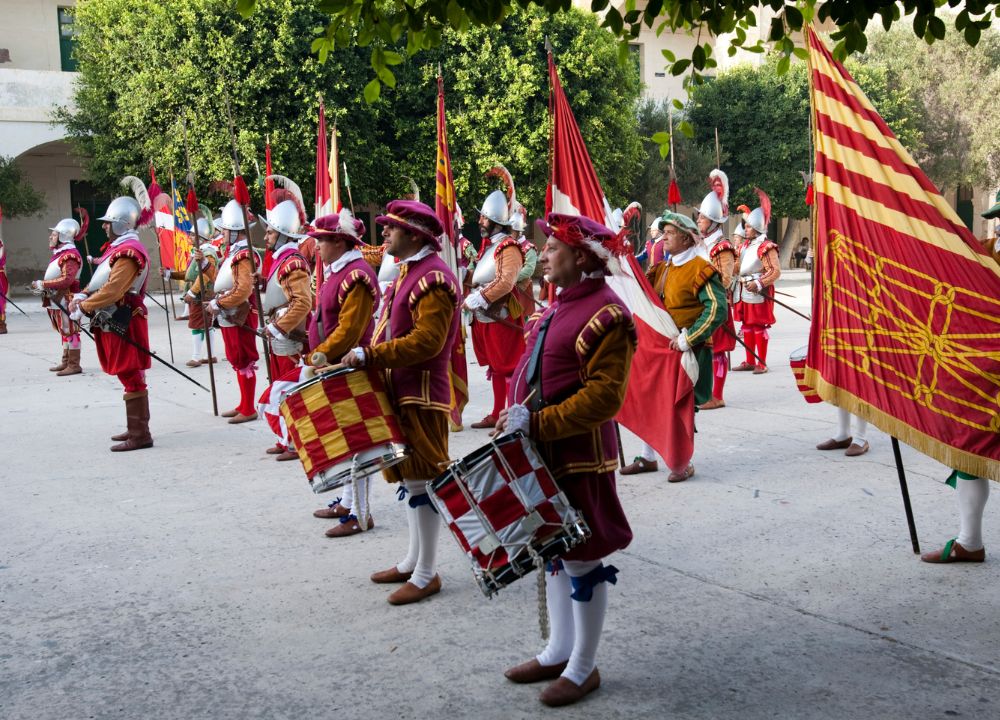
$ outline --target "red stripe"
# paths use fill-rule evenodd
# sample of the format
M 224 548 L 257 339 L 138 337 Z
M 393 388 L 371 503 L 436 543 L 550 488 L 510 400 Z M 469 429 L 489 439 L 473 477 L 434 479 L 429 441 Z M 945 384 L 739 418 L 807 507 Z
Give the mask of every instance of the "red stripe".
M 873 143 L 862 133 L 854 128 L 834 120 L 828 114 L 817 112 L 816 117 L 817 127 L 821 133 L 833 138 L 840 144 L 855 150 L 902 174 L 910 176 L 928 193 L 938 194 L 938 190 L 921 169 L 908 163 L 895 151 L 881 147 Z
M 842 164 L 820 154 L 817 158 L 817 172 L 849 188 L 854 194 L 877 202 L 888 208 L 961 237 L 963 228 L 967 234 L 968 230 L 949 221 L 930 203 L 913 199 L 907 194 L 895 191 L 891 186 L 877 181 L 869 176 L 848 169 Z
M 844 87 L 836 83 L 827 76 L 815 70 L 813 76 L 814 89 L 831 98 L 840 102 L 859 115 L 875 124 L 883 135 L 895 138 L 894 134 L 879 114 L 863 106 L 854 95 L 850 94 Z

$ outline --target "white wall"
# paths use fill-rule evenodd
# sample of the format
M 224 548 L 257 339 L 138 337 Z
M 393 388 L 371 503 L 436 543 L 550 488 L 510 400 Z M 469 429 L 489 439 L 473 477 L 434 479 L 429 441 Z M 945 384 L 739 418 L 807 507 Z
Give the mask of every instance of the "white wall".
M 11 62 L 0 65 L 0 69 L 20 69 L 60 71 L 61 67 L 57 8 L 74 6 L 76 0 L 0 0 L 0 47 L 9 50 Z

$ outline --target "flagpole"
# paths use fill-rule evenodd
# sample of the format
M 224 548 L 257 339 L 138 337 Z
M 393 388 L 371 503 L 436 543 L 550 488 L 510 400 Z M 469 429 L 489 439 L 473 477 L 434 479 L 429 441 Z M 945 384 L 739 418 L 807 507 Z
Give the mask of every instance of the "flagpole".
M 162 249 L 159 238 L 159 233 L 156 232 L 158 250 L 157 254 L 160 261 L 160 272 L 161 286 L 163 294 L 163 306 L 167 325 L 168 341 L 171 359 L 171 363 L 175 363 L 174 353 L 172 341 L 172 334 L 170 324 L 170 311 L 167 306 L 167 293 L 165 273 L 165 269 L 163 264 Z M 171 209 L 174 200 L 171 196 Z
M 895 463 L 909 531 L 913 553 L 919 555 L 920 551 L 918 538 L 905 475 L 899 442 L 895 436 L 891 436 L 891 441 Z
M 670 160 L 670 169 L 671 183 L 675 182 L 676 175 L 675 172 L 675 167 L 673 133 L 673 127 L 672 108 L 668 109 L 669 125 Z M 677 203 L 671 203 L 673 212 L 676 212 L 677 208 Z
M 174 300 L 172 281 L 167 283 L 169 291 L 170 301 L 170 311 L 175 321 L 179 320 L 176 313 L 176 308 Z M 174 183 L 174 177 L 171 168 L 170 172 L 171 188 L 171 214 L 174 215 L 174 200 L 173 193 L 175 192 Z M 175 217 L 174 232 L 174 259 L 177 259 L 176 251 L 177 239 L 177 234 L 176 219 Z

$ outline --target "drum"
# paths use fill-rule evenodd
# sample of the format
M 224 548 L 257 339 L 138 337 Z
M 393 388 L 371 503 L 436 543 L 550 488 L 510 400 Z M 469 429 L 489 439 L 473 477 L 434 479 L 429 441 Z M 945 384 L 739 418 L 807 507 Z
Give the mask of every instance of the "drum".
M 804 376 L 805 371 L 808 346 L 804 346 L 791 353 L 790 358 L 790 365 L 797 384 L 797 386 L 807 403 L 818 403 L 823 401 L 814 388 L 806 384 Z
M 408 456 L 409 450 L 379 374 L 373 370 L 344 368 L 320 374 L 290 390 L 281 403 L 279 408 L 314 493 L 322 493 L 340 487 L 353 477 L 364 477 L 401 462 Z
M 519 432 L 496 438 L 489 444 L 450 465 L 445 472 L 429 484 L 427 493 L 458 543 L 470 560 L 476 581 L 483 593 L 489 597 L 550 559 L 563 554 L 589 537 L 590 531 L 581 515 L 570 505 L 566 497 L 556 484 L 530 439 Z

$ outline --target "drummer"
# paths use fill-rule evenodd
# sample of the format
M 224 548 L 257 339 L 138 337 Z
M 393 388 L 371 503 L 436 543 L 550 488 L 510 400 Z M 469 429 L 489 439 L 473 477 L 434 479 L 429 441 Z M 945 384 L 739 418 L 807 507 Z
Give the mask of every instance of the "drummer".
M 331 358 L 335 361 L 354 347 L 370 345 L 374 327 L 373 315 L 377 311 L 381 297 L 376 274 L 357 248 L 365 234 L 365 225 L 346 208 L 338 214 L 325 215 L 316 219 L 308 235 L 316 240 L 318 257 L 322 263 L 323 279 L 320 287 L 317 308 L 310 320 L 308 330 L 310 352 L 306 354 L 306 363 L 315 366 L 328 365 Z M 343 497 L 314 512 L 315 518 L 338 519 L 339 523 L 326 531 L 326 537 L 344 537 L 360 533 L 374 527 L 368 503 L 371 476 L 346 484 Z
M 540 257 L 546 281 L 562 289 L 554 302 L 546 309 L 529 333 L 527 347 L 513 374 L 512 406 L 501 414 L 496 427 L 506 432 L 523 431 L 532 439 L 573 507 L 581 513 L 592 531 L 591 537 L 549 565 L 546 577 L 547 603 L 551 631 L 547 646 L 539 655 L 504 672 L 508 679 L 519 684 L 553 680 L 541 693 L 539 701 L 550 706 L 571 705 L 599 687 L 600 678 L 595 661 L 607 605 L 608 585 L 616 582 L 617 569 L 603 562 L 608 555 L 627 546 L 633 537 L 616 492 L 617 443 L 613 419 L 623 404 L 631 360 L 637 343 L 631 314 L 604 280 L 616 237 L 612 231 L 588 218 L 551 213 L 539 226 L 548 238 Z
M 449 359 L 459 331 L 458 280 L 438 255 L 443 229 L 432 208 L 416 200 L 396 200 L 389 203 L 386 214 L 375 219 L 383 228 L 386 250 L 398 259 L 399 275 L 386 292 L 384 310 L 374 331 L 375 343 L 367 348 L 356 346 L 341 361 L 350 366 L 384 369 L 401 428 L 412 452 L 405 461 L 383 471 L 388 482 L 401 483 L 400 500 L 407 499 L 406 511 L 409 530 L 409 548 L 404 560 L 371 576 L 374 583 L 405 583 L 387 598 L 395 606 L 417 602 L 441 591 L 441 581 L 435 570 L 438 535 L 442 524 L 427 496 L 427 484 L 448 465 L 450 393 Z

